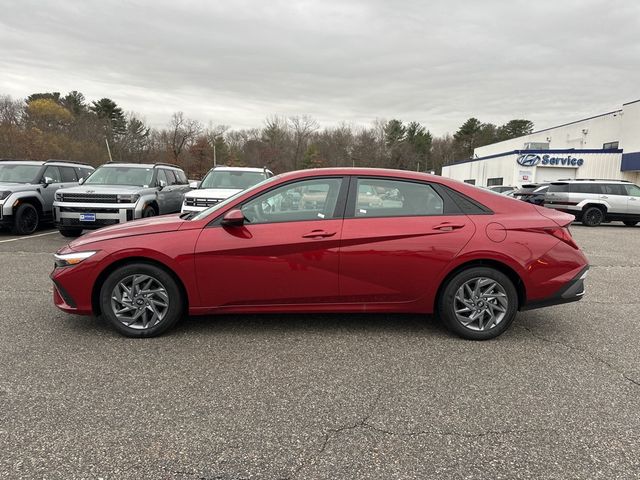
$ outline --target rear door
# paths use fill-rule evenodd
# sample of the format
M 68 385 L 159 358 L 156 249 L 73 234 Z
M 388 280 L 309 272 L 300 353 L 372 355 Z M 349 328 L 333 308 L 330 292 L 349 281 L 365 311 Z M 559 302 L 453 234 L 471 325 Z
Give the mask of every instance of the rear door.
M 448 197 L 431 184 L 392 178 L 354 177 L 351 181 L 340 250 L 340 292 L 342 301 L 348 303 L 398 303 L 415 301 L 426 295 L 433 295 L 437 287 L 436 280 L 446 266 L 469 241 L 475 230 L 475 224 L 455 206 Z
M 55 192 L 59 189 L 64 186 L 60 169 L 58 166 L 50 165 L 45 168 L 41 181 L 44 184 L 40 190 L 40 193 L 44 202 L 43 209 L 46 213 L 50 213 L 52 211 L 52 207 L 55 196 Z M 49 184 L 45 184 L 45 179 L 48 179 L 53 182 Z

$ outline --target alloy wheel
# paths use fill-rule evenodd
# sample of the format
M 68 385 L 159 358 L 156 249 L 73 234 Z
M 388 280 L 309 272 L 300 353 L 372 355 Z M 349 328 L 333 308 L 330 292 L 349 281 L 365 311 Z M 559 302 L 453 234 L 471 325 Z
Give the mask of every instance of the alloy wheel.
M 24 210 L 21 215 L 19 220 L 20 224 L 20 231 L 27 233 L 31 233 L 35 231 L 37 227 L 38 221 L 38 216 L 36 211 L 34 208 L 30 208 Z
M 127 327 L 140 330 L 149 329 L 160 323 L 165 317 L 169 308 L 169 297 L 165 286 L 158 280 L 150 275 L 142 274 L 134 274 L 124 278 L 114 287 L 111 297 L 111 307 L 114 314 L 119 321 Z
M 487 331 L 497 326 L 505 318 L 508 308 L 508 299 L 506 291 L 500 283 L 493 279 L 485 277 L 476 277 L 467 281 L 459 287 L 454 298 L 454 309 L 457 320 L 466 328 L 476 331 Z

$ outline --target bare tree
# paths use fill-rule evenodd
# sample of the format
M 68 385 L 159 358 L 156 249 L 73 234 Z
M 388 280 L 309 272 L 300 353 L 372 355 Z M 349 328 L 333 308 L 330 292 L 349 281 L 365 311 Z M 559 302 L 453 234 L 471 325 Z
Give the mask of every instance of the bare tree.
M 203 127 L 198 121 L 186 118 L 184 116 L 184 112 L 175 112 L 172 116 L 169 126 L 169 147 L 176 163 L 178 163 L 181 154 L 202 131 Z
M 293 133 L 295 146 L 293 158 L 293 166 L 294 170 L 298 169 L 300 157 L 301 157 L 307 146 L 307 141 L 313 132 L 314 133 L 319 127 L 318 121 L 307 115 L 300 116 L 295 116 L 287 119 Z

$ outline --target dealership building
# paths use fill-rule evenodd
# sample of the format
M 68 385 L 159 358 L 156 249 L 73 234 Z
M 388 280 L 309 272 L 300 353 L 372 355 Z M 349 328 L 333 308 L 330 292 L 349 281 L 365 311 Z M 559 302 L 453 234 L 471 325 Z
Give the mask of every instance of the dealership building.
M 472 159 L 461 160 L 443 167 L 442 175 L 479 186 L 509 185 L 518 186 L 523 184 L 555 181 L 561 179 L 621 179 L 640 184 L 640 99 L 625 104 L 618 110 L 535 132 L 528 135 L 476 148 Z

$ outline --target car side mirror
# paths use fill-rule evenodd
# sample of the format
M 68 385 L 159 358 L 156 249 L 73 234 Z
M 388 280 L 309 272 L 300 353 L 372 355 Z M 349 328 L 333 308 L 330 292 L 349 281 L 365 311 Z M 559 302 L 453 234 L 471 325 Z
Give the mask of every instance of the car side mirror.
M 232 209 L 225 214 L 221 222 L 222 226 L 234 227 L 238 227 L 243 225 L 245 221 L 245 217 L 242 211 L 238 209 Z
M 50 177 L 44 177 L 43 180 L 43 185 L 45 188 L 49 185 L 54 183 L 54 179 Z
M 81 185 L 84 184 L 85 180 L 84 178 L 80 178 L 78 182 L 80 186 Z
M 167 186 L 167 182 L 164 180 L 159 180 L 158 183 L 158 188 L 161 190 Z

